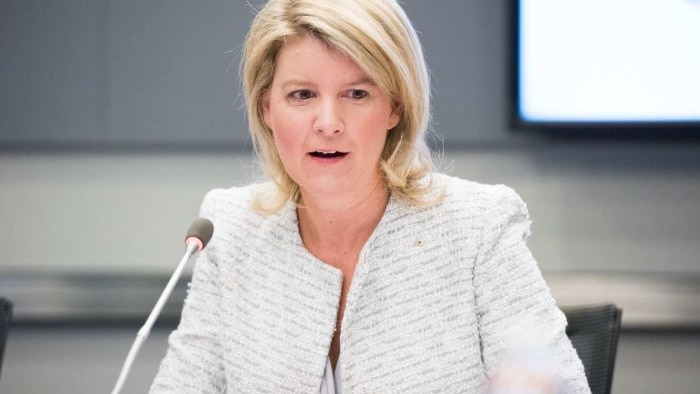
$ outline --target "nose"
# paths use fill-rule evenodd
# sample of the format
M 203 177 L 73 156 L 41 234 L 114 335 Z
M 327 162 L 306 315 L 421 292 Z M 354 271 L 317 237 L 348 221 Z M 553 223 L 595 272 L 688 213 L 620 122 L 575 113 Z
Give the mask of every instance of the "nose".
M 319 101 L 316 115 L 313 126 L 315 131 L 319 133 L 331 135 L 341 133 L 344 129 L 344 124 L 341 109 L 336 101 L 331 99 L 328 99 Z

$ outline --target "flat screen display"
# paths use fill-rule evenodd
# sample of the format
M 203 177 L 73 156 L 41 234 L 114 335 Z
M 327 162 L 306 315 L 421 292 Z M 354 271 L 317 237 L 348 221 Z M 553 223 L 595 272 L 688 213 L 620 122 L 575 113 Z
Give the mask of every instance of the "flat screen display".
M 515 0 L 515 38 L 516 48 L 515 95 L 516 117 L 521 124 L 595 125 L 683 125 L 693 128 L 700 126 L 700 0 Z

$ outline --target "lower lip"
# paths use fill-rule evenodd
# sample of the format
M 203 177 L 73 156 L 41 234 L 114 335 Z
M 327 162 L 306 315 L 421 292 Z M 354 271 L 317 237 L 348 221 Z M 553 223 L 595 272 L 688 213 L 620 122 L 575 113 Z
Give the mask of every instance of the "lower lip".
M 313 162 L 324 165 L 330 165 L 338 163 L 348 156 L 347 152 L 345 155 L 342 155 L 330 157 L 322 157 L 313 155 L 309 155 L 311 158 Z

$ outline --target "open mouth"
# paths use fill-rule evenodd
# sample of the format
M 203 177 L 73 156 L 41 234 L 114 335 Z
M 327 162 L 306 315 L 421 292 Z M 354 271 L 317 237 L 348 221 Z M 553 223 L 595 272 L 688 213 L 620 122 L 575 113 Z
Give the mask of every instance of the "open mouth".
M 348 154 L 347 152 L 333 151 L 312 151 L 314 152 L 310 152 L 310 155 L 314 157 L 321 158 L 336 158 L 343 157 Z

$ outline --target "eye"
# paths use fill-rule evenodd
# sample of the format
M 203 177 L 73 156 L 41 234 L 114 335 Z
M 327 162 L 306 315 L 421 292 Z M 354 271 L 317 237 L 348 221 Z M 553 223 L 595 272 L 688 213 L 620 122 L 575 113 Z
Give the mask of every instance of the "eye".
M 366 90 L 356 89 L 351 89 L 347 91 L 345 95 L 350 98 L 356 100 L 360 100 L 366 98 L 369 94 Z
M 291 92 L 289 95 L 291 98 L 302 101 L 310 99 L 314 97 L 314 95 L 312 91 L 307 89 L 301 89 Z

